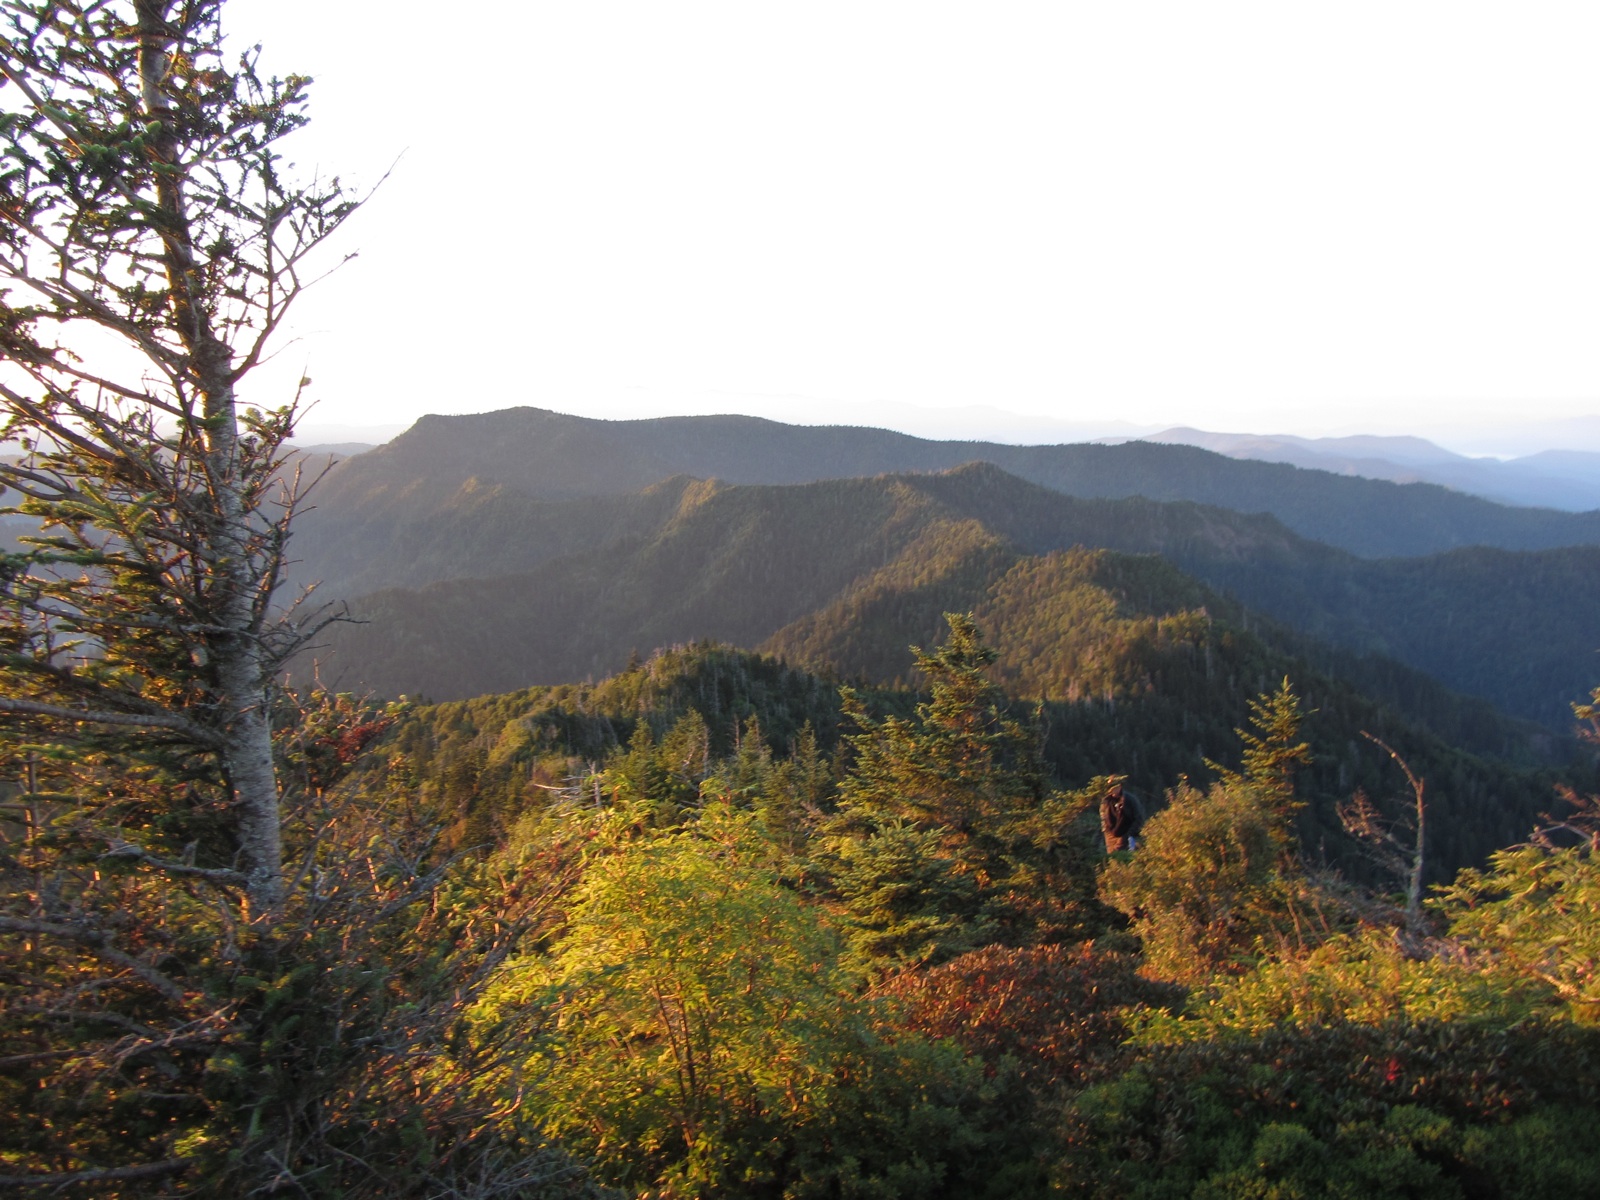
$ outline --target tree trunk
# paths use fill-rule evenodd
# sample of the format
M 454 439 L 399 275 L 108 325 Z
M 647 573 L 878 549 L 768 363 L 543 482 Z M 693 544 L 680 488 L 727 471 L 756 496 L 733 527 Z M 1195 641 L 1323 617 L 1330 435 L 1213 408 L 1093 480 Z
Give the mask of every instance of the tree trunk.
M 252 549 L 251 509 L 242 487 L 233 361 L 229 347 L 215 332 L 204 294 L 196 294 L 200 278 L 179 170 L 156 176 L 166 274 L 177 329 L 187 351 L 189 375 L 201 399 L 200 437 L 206 480 L 204 534 L 199 554 L 208 569 L 216 632 L 207 636 L 207 652 L 216 683 L 223 764 L 237 809 L 240 845 L 252 917 L 269 917 L 282 906 L 283 888 L 280 795 L 273 757 L 269 682 L 263 663 Z M 163 89 L 173 37 L 167 18 L 171 0 L 139 0 L 139 73 L 144 111 L 164 125 L 156 137 L 158 158 L 174 164 L 179 151 Z

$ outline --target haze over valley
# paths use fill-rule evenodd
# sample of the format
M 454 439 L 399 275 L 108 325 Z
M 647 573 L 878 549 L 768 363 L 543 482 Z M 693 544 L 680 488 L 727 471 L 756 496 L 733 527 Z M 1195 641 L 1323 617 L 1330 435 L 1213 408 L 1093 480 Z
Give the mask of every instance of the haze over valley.
M 1576 1200 L 1600 1186 L 1600 372 L 1600 156 L 1600 10 L 1591 5 L 1190 4 L 482 3 L 459 13 L 406 0 L 12 0 L 0 14 L 0 1192 L 91 1200 Z
M 1357 656 L 1382 656 L 1560 733 L 1598 660 L 1600 612 L 1571 602 L 1600 564 L 1600 513 L 1507 506 L 1432 484 L 1403 484 L 1232 458 L 1186 446 L 1147 442 L 1030 447 L 925 441 L 888 431 L 787 425 L 739 416 L 605 422 L 528 408 L 472 416 L 430 417 L 383 447 L 337 463 L 296 533 L 296 579 L 320 580 L 324 595 L 383 609 L 387 620 L 341 632 L 327 666 L 350 684 L 443 697 L 613 672 L 635 651 L 711 637 L 755 649 L 811 613 L 878 586 L 891 566 L 919 580 L 948 550 L 927 528 L 961 528 L 1013 554 L 1040 555 L 1081 546 L 1163 556 L 1172 566 L 1277 623 Z M 936 632 L 939 609 L 883 636 L 892 655 Z M 947 607 L 971 608 L 982 591 L 949 593 Z

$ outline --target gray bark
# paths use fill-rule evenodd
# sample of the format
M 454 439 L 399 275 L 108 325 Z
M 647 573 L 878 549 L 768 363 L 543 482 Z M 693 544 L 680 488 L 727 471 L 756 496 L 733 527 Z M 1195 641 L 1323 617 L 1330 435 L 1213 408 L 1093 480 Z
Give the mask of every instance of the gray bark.
M 221 755 L 238 812 L 240 848 L 253 915 L 271 915 L 283 904 L 283 881 L 280 794 L 273 757 L 269 704 L 271 684 L 264 661 L 255 591 L 259 583 L 252 561 L 252 514 L 242 489 L 232 353 L 211 325 L 210 315 L 194 294 L 197 270 L 180 172 L 157 175 L 157 204 L 162 214 L 165 265 L 177 327 L 189 356 L 189 368 L 201 400 L 203 457 L 210 509 L 203 533 L 210 588 L 216 599 L 216 631 L 207 635 L 207 653 L 216 680 Z M 139 72 L 146 114 L 159 121 L 169 115 L 161 87 L 167 70 L 172 39 L 167 20 L 171 0 L 139 0 Z M 176 143 L 168 132 L 159 136 L 160 156 L 170 162 L 176 158 Z

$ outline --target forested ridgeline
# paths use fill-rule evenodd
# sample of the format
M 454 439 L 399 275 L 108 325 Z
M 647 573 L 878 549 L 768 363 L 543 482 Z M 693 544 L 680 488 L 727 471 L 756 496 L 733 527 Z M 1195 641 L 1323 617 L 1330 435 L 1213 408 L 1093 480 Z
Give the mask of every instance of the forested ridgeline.
M 979 460 L 1061 493 L 1082 498 L 1144 497 L 1163 501 L 1187 500 L 1244 513 L 1271 513 L 1300 535 L 1365 556 L 1421 556 L 1471 544 L 1533 550 L 1600 542 L 1600 515 L 1505 506 L 1431 484 L 1399 484 L 1265 462 L 1233 459 L 1191 446 L 1157 444 L 1020 446 L 968 441 L 931 441 L 880 429 L 796 426 L 745 416 L 691 416 L 609 422 L 526 407 L 472 415 L 429 415 L 398 438 L 341 466 L 321 494 L 322 520 L 379 504 L 411 505 L 421 512 L 449 499 L 470 480 L 535 498 L 556 499 L 634 492 L 679 473 L 741 484 L 792 484 L 893 473 L 942 471 Z
M 774 660 L 707 645 L 662 653 L 606 681 L 401 711 L 358 770 L 364 791 L 411 794 L 423 809 L 458 818 L 444 836 L 500 865 L 530 857 L 572 881 L 537 948 L 508 960 L 469 1019 L 473 1038 L 521 1038 L 530 1049 L 513 1124 L 560 1137 L 609 1185 L 653 1195 L 1156 1196 L 1218 1195 L 1545 1196 L 1592 1185 L 1600 1160 L 1577 1134 L 1591 1105 L 1593 920 L 1587 824 L 1495 857 L 1488 873 L 1448 871 L 1429 905 L 1408 902 L 1413 794 L 1384 747 L 1362 741 L 1377 823 L 1363 823 L 1345 791 L 1346 825 L 1372 836 L 1364 888 L 1330 872 L 1303 832 L 1324 772 L 1329 718 L 1281 682 L 1237 705 L 1220 759 L 1154 803 L 1137 850 L 1106 855 L 1097 804 L 1114 769 L 1066 779 L 1057 764 L 1060 708 L 1013 704 L 989 680 L 1008 673 L 964 618 L 941 648 L 916 656 L 919 694 L 837 691 Z M 1447 853 L 1449 764 L 1393 726 L 1381 732 L 1424 787 L 1430 853 Z M 1345 860 L 1358 862 L 1360 838 L 1341 832 Z M 489 1073 L 479 1085 L 492 1093 L 514 1077 Z M 1108 764 L 1137 746 L 1132 739 L 1106 750 Z
M 684 481 L 569 515 L 577 528 L 535 536 L 540 573 L 426 591 L 426 617 L 394 591 L 392 626 L 356 626 L 443 677 L 566 663 L 547 687 L 432 706 L 284 677 L 341 614 L 282 588 L 309 495 L 287 447 L 300 411 L 246 401 L 304 287 L 338 264 L 326 245 L 363 201 L 326 174 L 298 183 L 281 143 L 305 123 L 307 77 L 262 71 L 259 50 L 225 39 L 221 0 L 53 1 L 0 6 L 4 236 L 0 236 L 0 439 L 20 450 L 0 465 L 21 535 L 0 556 L 0 1193 L 105 1200 L 811 1200 L 1368 1196 L 1554 1200 L 1600 1193 L 1593 1115 L 1600 1100 L 1600 806 L 1592 780 L 1600 691 L 1566 715 L 1586 736 L 1556 776 L 1526 767 L 1528 731 L 1376 659 L 1354 669 L 1410 698 L 1401 718 L 1297 656 L 1289 636 L 1154 558 L 1036 543 L 947 495 L 975 487 L 993 515 L 1016 482 L 994 468 L 800 487 L 726 488 Z M 1254 544 L 1297 545 L 1276 521 L 1187 505 L 1088 503 L 1237 562 Z M 792 662 L 706 643 L 623 661 L 712 616 L 690 635 L 794 641 Z M 576 434 L 539 470 L 605 471 L 607 459 Z M 793 664 L 801 658 L 884 680 L 853 687 Z M 694 422 L 648 429 L 661 451 L 705 431 Z M 447 558 L 449 516 L 426 549 Z M 1444 730 L 1498 761 L 1444 744 Z
M 0 1021 L 5 1162 L 70 1196 L 226 1195 L 265 1152 L 269 1196 L 937 1197 L 1317 1195 L 1564 1198 L 1600 1183 L 1600 1156 L 1582 1135 L 1595 1101 L 1596 803 L 1572 797 L 1565 826 L 1493 855 L 1483 870 L 1444 869 L 1462 833 L 1462 778 L 1558 809 L 1555 792 L 1459 755 L 1391 720 L 1362 741 L 1339 708 L 1283 679 L 1221 714 L 1172 710 L 1199 740 L 1218 716 L 1216 761 L 1149 785 L 1135 693 L 1040 705 L 1011 701 L 993 680 L 1020 675 L 986 646 L 976 621 L 953 615 L 943 645 L 914 655 L 915 692 L 844 689 L 771 658 L 708 645 L 661 652 L 610 679 L 425 707 L 309 697 L 283 721 L 282 769 L 295 788 L 285 852 L 306 858 L 313 890 L 283 915 L 272 943 L 234 946 L 207 897 L 232 881 L 209 861 L 227 843 L 214 815 L 166 800 L 176 763 L 130 739 L 103 742 L 103 758 L 11 757 L 31 765 L 27 836 L 9 837 L 5 878 L 51 912 L 121 912 L 115 943 L 53 942 L 53 920 L 9 921 L 5 966 L 14 991 Z M 1101 801 L 1118 777 L 1149 806 L 1132 849 L 1111 850 Z M 1148 667 L 1187 634 L 1144 622 Z M 99 821 L 118 813 L 124 840 L 98 852 Z M 1345 772 L 1341 815 L 1323 812 L 1323 788 Z
M 353 610 L 371 624 L 334 630 L 327 678 L 389 695 L 420 693 L 443 699 L 611 674 L 632 651 L 708 638 L 752 648 L 766 644 L 795 658 L 886 682 L 905 672 L 908 645 L 935 636 L 943 610 L 975 608 L 1017 558 L 1085 545 L 1160 556 L 1290 628 L 1308 632 L 1292 649 L 1428 723 L 1450 708 L 1460 713 L 1434 726 L 1453 741 L 1471 734 L 1475 749 L 1527 740 L 1454 700 L 1397 662 L 1564 735 L 1570 727 L 1569 703 L 1585 692 L 1600 645 L 1600 611 L 1571 601 L 1600 567 L 1600 548 L 1527 553 L 1465 551 L 1439 558 L 1371 562 L 1298 538 L 1269 517 L 1141 500 L 1075 500 L 977 464 L 944 474 L 835 481 L 790 487 L 732 487 L 675 480 L 640 495 L 533 508 L 519 500 L 488 523 L 509 567 L 524 554 L 538 559 L 538 570 L 391 589 L 360 598 Z M 374 554 L 421 580 L 455 562 L 473 541 L 472 523 L 441 512 L 439 525 Z M 1252 621 L 1244 608 L 1166 578 L 1149 597 L 1158 616 L 1167 596 L 1186 590 L 1184 605 L 1227 614 L 1236 626 Z M 856 649 L 814 657 L 802 647 L 831 640 Z M 560 556 L 554 550 L 591 535 L 589 548 Z M 598 539 L 622 524 L 628 529 L 608 544 Z M 1121 603 L 1138 607 L 1147 597 L 1131 593 Z M 1003 623 L 994 630 L 1000 645 L 1011 635 Z M 452 560 L 431 553 L 449 546 Z
M 1083 679 L 1097 690 L 1071 699 L 1032 686 L 1035 679 L 1055 680 L 1061 658 L 1035 654 L 1026 642 L 995 650 L 990 675 L 1011 696 L 1009 712 L 1036 728 L 1040 759 L 1057 783 L 1071 788 L 1117 774 L 1152 804 L 1185 778 L 1201 783 L 1238 752 L 1237 728 L 1248 722 L 1252 698 L 1290 676 L 1302 701 L 1304 731 L 1318 751 L 1297 777 L 1304 804 L 1296 819 L 1296 835 L 1312 855 L 1362 879 L 1371 874 L 1336 811 L 1357 791 L 1388 797 L 1399 780 L 1386 754 L 1362 736 L 1365 730 L 1400 752 L 1432 780 L 1431 880 L 1445 878 L 1515 840 L 1551 808 L 1557 784 L 1587 787 L 1595 777 L 1591 754 L 1561 770 L 1523 767 L 1467 753 L 1354 690 L 1270 649 L 1253 635 L 1231 633 L 1212 639 L 1204 615 L 1191 613 L 1164 620 L 1118 618 L 1085 613 L 1103 626 L 1102 659 Z M 835 683 L 777 658 L 701 643 L 662 651 L 599 683 L 536 688 L 436 705 L 411 706 L 390 741 L 412 782 L 454 815 L 456 843 L 494 842 L 526 806 L 623 754 L 642 753 L 634 770 L 673 778 L 673 795 L 694 796 L 725 758 L 783 765 L 804 742 L 808 778 L 826 794 L 837 769 L 841 730 L 848 729 Z M 914 656 L 903 687 L 857 687 L 857 694 L 876 712 L 905 716 L 916 704 Z

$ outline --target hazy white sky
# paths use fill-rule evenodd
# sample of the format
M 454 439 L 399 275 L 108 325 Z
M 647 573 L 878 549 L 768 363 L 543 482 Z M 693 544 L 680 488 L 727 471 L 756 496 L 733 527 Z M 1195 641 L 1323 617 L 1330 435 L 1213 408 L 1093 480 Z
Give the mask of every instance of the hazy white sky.
M 323 423 L 378 423 L 525 403 L 606 417 L 714 410 L 925 429 L 964 432 L 996 408 L 1043 427 L 1181 424 L 1265 433 L 1421 432 L 1462 449 L 1492 449 L 1492 428 L 1600 414 L 1600 7 L 1591 3 L 1226 2 L 733 3 L 485 0 L 462 9 L 402 0 L 229 0 L 225 17 L 239 41 L 263 41 L 269 66 L 316 75 L 311 126 L 286 145 L 294 161 L 362 184 L 395 170 L 340 243 L 361 256 L 304 305 L 279 378 L 262 380 L 260 402 L 307 365 Z

